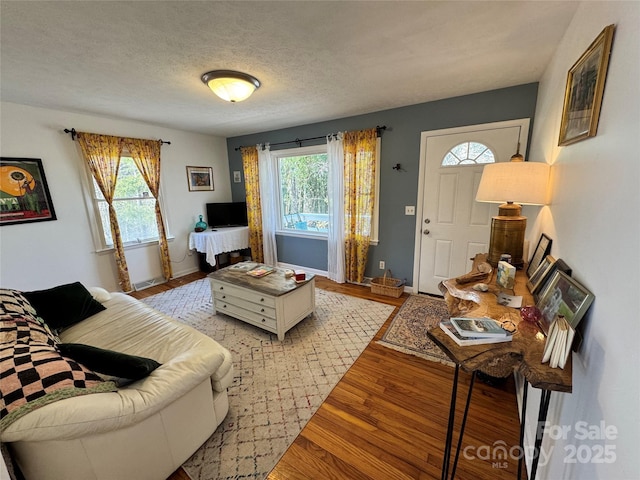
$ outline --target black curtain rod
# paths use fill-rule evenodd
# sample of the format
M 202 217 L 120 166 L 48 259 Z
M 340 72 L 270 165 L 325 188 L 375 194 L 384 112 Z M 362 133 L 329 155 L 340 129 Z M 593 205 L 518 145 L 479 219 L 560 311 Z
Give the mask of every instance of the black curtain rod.
M 332 133 L 324 136 L 311 137 L 302 139 L 296 138 L 295 140 L 275 143 L 270 143 L 270 146 L 276 146 L 295 143 L 301 148 L 303 142 L 314 140 L 323 139 L 329 136 L 336 136 L 338 133 Z M 387 129 L 386 125 L 381 126 L 377 126 L 375 127 L 377 131 L 377 136 L 380 137 L 383 131 Z M 239 146 L 233 150 L 237 151 L 241 150 L 245 146 Z
M 69 129 L 65 128 L 64 131 L 66 133 L 71 135 L 72 140 L 76 141 L 75 140 L 76 135 L 77 137 L 77 130 L 76 132 L 75 128 Z M 169 144 L 170 146 L 171 142 L 169 141 L 164 141 L 161 139 L 160 139 L 157 141 L 161 144 Z

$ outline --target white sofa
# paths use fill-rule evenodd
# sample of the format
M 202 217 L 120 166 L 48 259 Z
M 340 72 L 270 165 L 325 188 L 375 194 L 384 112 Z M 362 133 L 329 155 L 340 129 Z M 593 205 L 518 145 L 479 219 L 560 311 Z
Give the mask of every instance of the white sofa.
M 174 320 L 126 294 L 104 292 L 103 304 L 107 309 L 63 331 L 59 338 L 66 343 L 79 343 L 153 359 L 163 364 L 148 376 L 113 392 L 89 394 L 57 401 L 34 410 L 9 425 L 0 436 L 0 441 L 7 442 L 16 462 L 27 480 L 117 480 L 142 479 L 164 480 L 197 450 L 223 420 L 228 411 L 227 388 L 234 378 L 230 352 L 207 336 Z

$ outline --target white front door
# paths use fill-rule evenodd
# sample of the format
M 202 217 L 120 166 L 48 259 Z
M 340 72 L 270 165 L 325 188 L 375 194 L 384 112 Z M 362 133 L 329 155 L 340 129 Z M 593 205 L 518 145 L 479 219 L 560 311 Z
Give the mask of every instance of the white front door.
M 443 280 L 461 275 L 470 271 L 472 264 L 471 259 L 478 253 L 488 252 L 492 216 L 497 213 L 497 205 L 476 202 L 475 197 L 484 165 L 488 163 L 509 161 L 520 141 L 520 154 L 525 152 L 530 119 L 519 120 L 428 132 L 422 132 L 418 212 L 416 220 L 416 264 L 414 268 L 414 286 L 417 278 L 418 292 L 440 294 L 438 284 Z

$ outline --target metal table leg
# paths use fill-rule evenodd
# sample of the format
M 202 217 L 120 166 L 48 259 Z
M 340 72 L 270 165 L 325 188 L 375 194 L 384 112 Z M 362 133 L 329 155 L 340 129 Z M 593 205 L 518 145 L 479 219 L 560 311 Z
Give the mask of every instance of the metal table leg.
M 521 479 L 522 466 L 524 462 L 524 438 L 526 417 L 527 403 L 528 386 L 528 382 L 525 377 L 524 382 L 522 414 L 519 441 L 519 447 L 520 449 L 519 454 L 518 465 L 517 480 Z

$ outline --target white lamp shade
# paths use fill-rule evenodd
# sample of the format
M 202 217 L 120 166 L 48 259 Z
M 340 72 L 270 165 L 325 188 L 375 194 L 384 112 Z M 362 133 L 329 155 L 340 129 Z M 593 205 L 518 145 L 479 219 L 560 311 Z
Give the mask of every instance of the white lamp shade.
M 476 202 L 503 203 L 509 202 L 532 205 L 543 205 L 548 203 L 549 165 L 541 162 L 503 162 L 485 165 L 476 196 Z
M 224 100 L 231 102 L 237 102 L 242 101 L 251 96 L 256 89 L 260 86 L 260 82 L 256 78 L 244 73 L 226 70 L 219 70 L 210 72 L 204 74 L 201 78 L 216 95 Z

